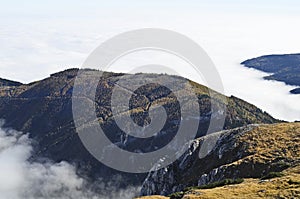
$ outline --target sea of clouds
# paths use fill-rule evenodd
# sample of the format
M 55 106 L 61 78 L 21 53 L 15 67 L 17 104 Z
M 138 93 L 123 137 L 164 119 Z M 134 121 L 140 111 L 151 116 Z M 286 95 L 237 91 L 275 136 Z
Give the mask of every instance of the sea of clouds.
M 10 129 L 4 129 L 0 127 L 0 199 L 36 199 L 40 198 L 63 199 L 73 198 L 88 199 L 131 199 L 139 193 L 139 187 L 131 187 L 119 190 L 110 182 L 104 182 L 100 180 L 91 183 L 85 178 L 77 174 L 76 169 L 72 164 L 66 162 L 54 163 L 50 161 L 36 162 L 28 161 L 33 151 L 33 140 L 30 139 L 27 134 Z
M 52 73 L 73 67 L 80 67 L 89 54 L 104 41 L 125 31 L 142 28 L 161 28 L 175 31 L 187 36 L 203 47 L 217 67 L 223 82 L 225 94 L 239 97 L 263 109 L 276 118 L 291 121 L 300 120 L 300 112 L 299 95 L 291 95 L 288 91 L 295 87 L 278 82 L 263 80 L 264 73 L 254 70 L 247 69 L 239 64 L 246 59 L 268 54 L 299 53 L 299 42 L 300 27 L 295 25 L 300 21 L 300 15 L 269 13 L 271 14 L 244 12 L 201 12 L 191 6 L 185 5 L 190 10 L 185 12 L 177 8 L 170 9 L 168 13 L 164 13 L 158 8 L 153 10 L 143 7 L 133 11 L 129 8 L 115 12 L 108 12 L 114 10 L 114 7 L 107 10 L 103 9 L 91 16 L 79 17 L 73 14 L 63 18 L 45 16 L 41 18 L 37 17 L 11 18 L 0 19 L 0 77 L 20 81 L 27 83 L 47 77 Z M 116 67 L 111 68 L 112 71 L 128 72 L 133 65 L 162 64 L 167 65 L 181 75 L 201 83 L 201 79 L 194 77 L 196 73 L 177 59 L 155 54 L 138 54 L 133 53 L 132 56 L 122 58 Z
M 115 6 L 107 7 L 103 5 L 86 8 L 86 2 L 71 14 L 65 8 L 72 9 L 73 4 L 66 3 L 61 7 L 62 0 L 52 7 L 43 1 L 43 9 L 38 7 L 38 1 L 33 2 L 38 13 L 33 12 L 27 2 L 25 6 L 15 1 L 10 1 L 16 3 L 10 7 L 16 13 L 10 13 L 3 4 L 0 9 L 0 77 L 27 83 L 48 77 L 49 74 L 73 67 L 80 67 L 89 54 L 104 41 L 122 32 L 141 28 L 160 28 L 172 30 L 183 34 L 197 42 L 208 54 L 216 65 L 224 85 L 224 93 L 228 95 L 234 95 L 256 105 L 276 118 L 291 121 L 300 120 L 300 95 L 291 95 L 288 91 L 295 87 L 279 82 L 262 80 L 267 74 L 240 66 L 241 62 L 247 59 L 269 54 L 300 53 L 299 42 L 300 29 L 298 25 L 300 20 L 299 11 L 291 13 L 287 11 L 283 13 L 284 7 L 280 6 L 273 12 L 267 10 L 273 2 L 264 7 L 256 6 L 237 7 L 235 3 L 228 5 L 226 12 L 214 4 L 208 7 L 191 3 L 171 1 L 152 6 L 142 3 L 131 7 L 124 2 L 121 6 L 117 6 L 122 2 L 117 2 Z M 83 176 L 78 175 L 75 167 L 71 164 L 66 162 L 54 163 L 50 161 L 34 162 L 29 160 L 33 150 L 33 141 L 26 134 L 10 129 L 0 128 L 0 199 L 23 199 L 52 198 L 63 199 L 67 198 L 124 199 L 131 198 L 138 193 L 139 188 L 133 187 L 123 190 L 116 190 L 113 182 L 104 182 L 100 180 L 91 183 Z M 125 72 L 130 71 L 132 67 L 149 64 L 167 65 L 181 75 L 201 83 L 205 84 L 205 78 L 199 78 L 194 71 L 190 70 L 188 65 L 175 57 L 155 52 L 136 53 L 126 57 L 113 65 L 111 70 Z M 100 194 L 97 190 L 100 186 L 104 191 Z M 293 10 L 300 7 L 293 5 Z M 62 13 L 55 13 L 58 9 Z

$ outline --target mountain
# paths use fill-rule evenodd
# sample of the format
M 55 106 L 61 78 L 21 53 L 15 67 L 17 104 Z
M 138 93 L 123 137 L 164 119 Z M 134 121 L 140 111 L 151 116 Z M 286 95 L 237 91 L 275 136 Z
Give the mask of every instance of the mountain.
M 219 132 L 219 139 L 217 144 L 207 157 L 203 158 L 199 158 L 199 151 L 205 137 L 196 139 L 189 144 L 189 150 L 179 159 L 175 163 L 164 169 L 156 171 L 150 172 L 142 187 L 142 195 L 167 195 L 171 194 L 172 198 L 180 199 L 185 195 L 187 196 L 183 198 L 263 198 L 299 198 L 300 194 L 300 123 L 279 123 L 281 124 L 261 125 L 250 125 L 229 130 Z M 282 177 L 275 180 L 267 180 L 275 177 Z M 241 184 L 239 185 L 230 185 L 230 184 Z M 223 188 L 214 188 L 219 186 Z
M 271 75 L 264 77 L 264 79 L 269 80 L 273 80 L 285 82 L 286 84 L 296 86 L 300 86 L 300 54 L 288 54 L 286 55 L 271 55 L 263 56 L 256 58 L 250 59 L 243 62 L 241 64 L 245 66 L 245 67 L 252 68 L 263 71 L 264 72 L 271 73 Z M 290 91 L 290 92 L 294 94 L 300 94 L 300 88 L 297 88 Z
M 92 179 L 99 178 L 109 181 L 115 176 L 120 176 L 125 179 L 118 186 L 126 186 L 132 184 L 141 184 L 147 174 L 131 174 L 117 171 L 106 166 L 94 158 L 84 147 L 77 133 L 73 119 L 72 108 L 72 97 L 75 79 L 79 69 L 70 69 L 68 70 L 56 73 L 45 79 L 28 84 L 20 84 L 9 81 L 5 86 L 0 86 L 0 117 L 6 120 L 4 127 L 11 128 L 30 134 L 28 135 L 36 141 L 34 148 L 34 154 L 31 159 L 37 161 L 42 161 L 45 157 L 55 162 L 66 161 L 74 164 L 82 175 L 86 175 Z M 177 110 L 179 106 L 171 92 L 158 84 L 153 84 L 148 87 L 142 87 L 136 92 L 136 96 L 131 102 L 132 119 L 142 126 L 149 123 L 148 111 L 147 107 L 154 103 L 164 106 L 169 114 L 165 125 L 163 131 L 148 139 L 137 139 L 131 136 L 126 135 L 117 125 L 112 115 L 111 103 L 112 90 L 117 84 L 118 80 L 126 74 L 105 72 L 98 81 L 95 108 L 99 124 L 112 142 L 120 147 L 130 151 L 141 150 L 145 152 L 153 151 L 158 147 L 164 146 L 172 139 L 178 128 L 178 121 L 180 121 L 180 112 Z M 200 123 L 196 137 L 202 137 L 208 129 L 210 118 L 225 114 L 225 123 L 223 129 L 230 129 L 254 123 L 275 123 L 279 121 L 260 109 L 240 99 L 233 96 L 229 97 L 224 97 L 227 102 L 221 100 L 216 97 L 211 98 L 207 88 L 194 82 L 188 80 L 193 87 L 197 97 L 201 112 L 200 116 L 195 114 L 193 110 L 189 112 L 191 120 L 195 120 Z M 136 81 L 144 80 L 145 78 L 157 80 L 167 78 L 169 75 L 155 74 L 137 74 L 128 76 Z M 212 114 L 210 100 L 214 100 L 221 106 L 227 103 L 227 109 L 225 113 Z M 100 73 L 100 71 L 86 69 L 85 72 L 88 72 L 87 79 L 84 83 L 89 86 Z M 183 86 L 177 89 L 188 97 L 192 92 Z M 181 77 L 173 77 L 179 80 L 184 79 Z M 190 103 L 187 99 L 186 103 Z M 118 116 L 122 117 L 122 113 Z

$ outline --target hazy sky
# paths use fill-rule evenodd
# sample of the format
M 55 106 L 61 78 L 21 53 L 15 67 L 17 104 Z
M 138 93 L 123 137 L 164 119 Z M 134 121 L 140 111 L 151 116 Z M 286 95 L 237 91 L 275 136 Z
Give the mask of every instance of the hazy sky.
M 270 82 L 261 80 L 263 73 L 241 67 L 239 63 L 247 59 L 267 54 L 294 53 L 300 53 L 299 41 L 300 29 L 299 25 L 300 17 L 300 2 L 295 0 L 254 0 L 250 1 L 222 0 L 201 1 L 197 0 L 159 0 L 144 1 L 140 0 L 119 0 L 105 1 L 97 0 L 81 1 L 77 0 L 67 1 L 60 0 L 44 1 L 32 0 L 22 1 L 1 1 L 0 12 L 0 77 L 25 82 L 29 82 L 47 77 L 51 73 L 72 67 L 80 67 L 89 54 L 99 45 L 108 38 L 125 31 L 142 28 L 164 28 L 182 33 L 195 41 L 204 48 L 219 70 L 223 81 L 226 94 L 240 97 L 258 106 L 280 119 L 295 120 L 300 120 L 300 113 L 299 96 L 289 94 L 290 87 L 278 82 Z M 169 61 L 182 75 L 194 79 L 193 72 L 185 69 L 180 63 L 163 56 L 154 53 L 150 55 L 140 55 L 123 60 L 119 64 L 125 69 L 132 64 Z
M 74 15 L 87 16 L 97 15 L 101 12 L 106 12 L 115 15 L 113 9 L 118 9 L 132 13 L 132 10 L 142 11 L 151 9 L 153 13 L 159 10 L 171 11 L 169 10 L 171 9 L 195 11 L 216 12 L 236 12 L 263 13 L 268 14 L 272 13 L 279 14 L 297 14 L 299 10 L 297 8 L 300 4 L 298 0 L 250 0 L 252 1 L 244 0 L 212 0 L 208 1 L 200 0 L 189 0 L 185 1 L 181 0 L 163 0 L 165 1 L 157 0 L 148 1 L 142 0 L 127 0 L 123 1 L 119 0 L 112 0 L 108 1 L 100 0 L 91 0 L 87 1 L 77 0 L 44 0 L 46 1 L 32 0 L 23 1 L 17 0 L 13 0 L 9 1 L 2 1 L 0 10 L 3 15 L 10 14 L 21 16 L 33 16 L 38 15 L 45 16 L 53 14 L 64 16 L 74 17 Z

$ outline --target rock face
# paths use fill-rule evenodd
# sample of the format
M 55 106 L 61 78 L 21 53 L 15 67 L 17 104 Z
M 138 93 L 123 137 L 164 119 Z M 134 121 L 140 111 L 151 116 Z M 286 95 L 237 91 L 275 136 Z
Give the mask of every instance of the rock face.
M 137 183 L 141 183 L 147 174 L 142 174 L 138 175 L 119 172 L 107 167 L 95 159 L 85 148 L 77 135 L 73 119 L 72 110 L 72 95 L 74 82 L 79 69 L 72 69 L 53 74 L 49 78 L 28 84 L 20 84 L 10 83 L 0 87 L 0 117 L 6 120 L 5 127 L 11 127 L 25 133 L 29 132 L 30 137 L 36 140 L 35 154 L 31 159 L 37 159 L 46 157 L 56 162 L 64 160 L 73 163 L 78 167 L 80 171 L 85 173 L 92 177 L 100 177 L 106 179 L 111 179 L 113 175 L 120 175 L 126 178 L 125 185 Z M 169 114 L 168 119 L 162 132 L 148 140 L 147 139 L 141 140 L 125 134 L 119 129 L 114 120 L 110 104 L 112 92 L 118 81 L 124 74 L 106 72 L 99 81 L 97 89 L 95 108 L 99 123 L 106 133 L 106 136 L 115 144 L 120 147 L 130 151 L 135 151 L 140 150 L 144 152 L 148 152 L 165 145 L 172 139 L 173 135 L 177 131 L 180 119 L 180 112 L 178 112 L 178 104 L 170 91 L 164 89 L 159 85 L 153 84 L 148 87 L 142 88 L 136 92 L 135 98 L 133 97 L 131 103 L 132 119 L 141 126 L 149 124 L 148 109 L 150 105 L 155 103 L 164 107 Z M 235 97 L 225 97 L 227 102 L 222 101 L 216 98 L 210 98 L 207 88 L 190 81 L 196 93 L 201 111 L 201 115 L 195 115 L 191 109 L 189 118 L 199 121 L 199 128 L 197 132 L 197 137 L 204 135 L 208 127 L 209 121 L 211 117 L 218 117 L 218 114 L 226 114 L 224 129 L 229 129 L 255 123 L 276 123 L 278 121 L 258 108 L 246 102 Z M 222 113 L 212 114 L 210 100 L 216 100 L 220 105 L 227 103 L 227 109 L 226 113 Z M 89 70 L 85 70 L 89 72 L 88 78 L 94 79 L 98 77 L 99 71 Z M 148 74 L 146 78 L 165 78 L 167 75 L 162 75 Z M 138 81 L 146 76 L 137 74 L 130 77 Z M 180 91 L 184 92 L 188 97 L 189 93 L 184 86 Z M 88 79 L 85 83 L 89 85 Z M 181 77 L 175 77 L 181 79 Z
M 253 126 L 241 127 L 236 129 L 215 133 L 219 136 L 216 146 L 208 156 L 202 159 L 199 159 L 199 151 L 204 141 L 208 137 L 202 137 L 197 139 L 190 143 L 189 150 L 184 153 L 175 163 L 164 169 L 152 172 L 151 171 L 143 184 L 141 192 L 142 195 L 166 195 L 183 190 L 185 187 L 194 186 L 198 184 L 204 184 L 221 179 L 224 175 L 223 165 L 239 159 L 242 157 L 247 155 L 241 148 L 236 154 L 232 154 L 233 150 L 236 150 L 237 135 L 242 134 L 255 127 Z M 213 136 L 212 134 L 207 136 Z
M 243 65 L 247 67 L 252 68 L 263 71 L 263 72 L 272 73 L 271 75 L 264 77 L 267 80 L 275 80 L 284 82 L 289 85 L 291 85 L 300 86 L 300 54 L 290 54 L 286 55 L 269 55 L 251 59 L 245 61 L 241 63 Z M 291 93 L 295 94 L 299 94 L 300 92 L 298 87 L 297 89 L 291 90 Z
M 199 151 L 205 139 L 210 139 L 207 137 L 198 138 L 189 144 L 189 148 L 180 159 L 166 168 L 156 171 L 150 172 L 147 177 L 142 186 L 141 195 L 166 195 L 183 190 L 184 188 L 194 186 L 199 186 L 226 179 L 243 178 L 258 178 L 275 171 L 281 171 L 291 166 L 299 164 L 300 158 L 299 138 L 300 132 L 300 123 L 288 124 L 264 125 L 250 125 L 230 130 L 221 131 L 215 134 L 218 140 L 216 145 L 210 153 L 205 158 L 199 158 Z

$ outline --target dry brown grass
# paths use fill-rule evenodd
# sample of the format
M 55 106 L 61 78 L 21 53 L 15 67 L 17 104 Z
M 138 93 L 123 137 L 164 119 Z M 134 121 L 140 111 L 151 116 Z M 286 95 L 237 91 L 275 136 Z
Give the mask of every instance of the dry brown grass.
M 284 157 L 285 159 L 296 160 L 300 160 L 300 123 L 281 123 L 279 124 L 267 125 L 263 125 L 249 132 L 248 132 L 239 139 L 240 142 L 244 142 L 248 143 L 249 147 L 247 150 L 251 153 L 254 154 L 246 158 L 261 162 L 272 160 L 276 158 Z
M 272 162 L 276 159 L 285 159 L 295 163 L 297 165 L 283 171 L 284 176 L 270 179 L 269 180 L 251 179 L 245 179 L 244 183 L 233 185 L 228 185 L 211 189 L 192 190 L 184 195 L 183 199 L 217 199 L 221 198 L 226 199 L 271 198 L 300 198 L 300 164 L 299 166 L 300 158 L 300 123 L 280 123 L 282 124 L 262 125 L 249 132 L 246 133 L 240 137 L 238 142 L 247 143 L 248 148 L 246 150 L 250 152 L 251 155 L 230 164 L 239 164 L 246 161 L 253 163 L 261 162 L 260 163 Z M 143 199 L 152 199 L 159 198 L 156 196 L 152 196 L 148 197 L 144 197 Z
M 192 194 L 188 194 L 183 197 L 183 199 L 217 199 L 222 198 L 227 199 L 231 199 L 268 198 L 300 198 L 300 166 L 299 166 L 292 169 L 288 169 L 288 170 L 284 172 L 285 176 L 268 180 L 263 181 L 258 179 L 246 179 L 244 183 L 235 185 L 229 185 L 212 189 L 202 190 L 194 190 Z

